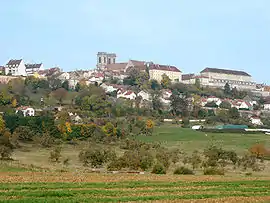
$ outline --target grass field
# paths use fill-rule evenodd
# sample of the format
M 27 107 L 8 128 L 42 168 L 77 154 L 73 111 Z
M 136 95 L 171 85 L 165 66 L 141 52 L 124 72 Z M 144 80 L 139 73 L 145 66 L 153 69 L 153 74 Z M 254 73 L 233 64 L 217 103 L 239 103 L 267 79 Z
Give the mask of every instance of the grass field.
M 145 176 L 137 175 L 122 175 L 118 174 L 104 175 L 99 175 L 95 174 L 91 175 L 60 174 L 48 173 L 44 174 L 40 173 L 18 173 L 0 174 L 1 185 L 0 186 L 0 202 L 128 202 L 139 201 L 143 202 L 147 201 L 154 202 L 192 202 L 196 201 L 207 202 L 223 202 L 224 198 L 228 202 L 256 202 L 256 200 L 265 201 L 270 199 L 270 180 L 248 179 L 234 179 L 226 178 L 222 179 L 219 177 L 214 178 L 208 177 L 199 177 L 195 176 L 189 177 L 181 177 L 161 176 L 149 175 Z
M 262 134 L 241 134 L 231 133 L 233 134 L 225 133 L 208 133 L 198 132 L 190 129 L 186 129 L 173 125 L 165 125 L 155 128 L 154 136 L 139 136 L 138 139 L 147 142 L 159 142 L 164 145 L 168 147 L 177 147 L 181 149 L 184 149 L 188 151 L 192 151 L 195 149 L 199 150 L 203 150 L 205 147 L 211 143 L 215 143 L 217 145 L 221 146 L 226 149 L 234 150 L 239 153 L 243 153 L 249 149 L 253 145 L 257 143 L 262 143 L 270 147 L 270 137 L 266 135 Z
M 201 176 L 202 172 L 189 176 L 172 175 L 172 171 L 165 175 L 154 175 L 147 172 L 144 174 L 131 174 L 121 173 L 117 174 L 97 173 L 87 173 L 78 159 L 78 155 L 81 149 L 89 145 L 89 143 L 83 142 L 76 145 L 63 145 L 62 158 L 70 158 L 70 165 L 64 168 L 62 163 L 50 163 L 48 157 L 51 149 L 41 148 L 35 146 L 31 144 L 24 144 L 22 148 L 16 150 L 13 157 L 17 162 L 0 163 L 0 202 L 79 202 L 164 202 L 253 202 L 270 202 L 270 188 L 269 163 L 265 161 L 266 167 L 265 171 L 256 173 L 252 171 L 252 176 L 247 177 L 246 172 L 233 170 L 224 176 Z M 185 129 L 171 125 L 165 125 L 156 128 L 153 136 L 140 136 L 135 138 L 147 142 L 159 142 L 164 146 L 170 148 L 178 148 L 190 152 L 195 150 L 203 151 L 204 148 L 211 143 L 219 145 L 226 149 L 231 149 L 236 151 L 240 154 L 246 152 L 254 143 L 264 143 L 267 148 L 270 144 L 270 140 L 268 136 L 261 134 L 252 134 L 248 135 L 236 134 L 217 134 L 197 132 L 190 129 Z M 119 150 L 119 142 L 111 146 Z M 69 172 L 58 172 L 64 169 Z

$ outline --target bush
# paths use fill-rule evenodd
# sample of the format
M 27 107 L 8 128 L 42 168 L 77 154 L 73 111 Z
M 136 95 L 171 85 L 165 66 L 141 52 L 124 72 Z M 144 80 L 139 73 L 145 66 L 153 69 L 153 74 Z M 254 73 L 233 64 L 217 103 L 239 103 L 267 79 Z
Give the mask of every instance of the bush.
M 170 153 L 169 153 L 166 151 L 160 151 L 156 154 L 156 158 L 160 164 L 161 163 L 167 170 L 169 168 L 171 160 L 169 159 L 171 158 Z
M 89 164 L 93 167 L 100 167 L 104 164 L 112 160 L 113 161 L 115 161 L 116 157 L 116 153 L 115 152 L 108 149 L 105 150 L 101 149 L 87 149 L 89 150 L 82 151 L 80 152 L 79 157 L 80 161 L 84 163 L 84 166 L 88 166 Z
M 225 173 L 223 168 L 209 167 L 210 168 L 205 168 L 204 171 L 204 175 L 224 175 Z
M 13 134 L 17 135 L 19 139 L 19 140 L 24 141 L 32 141 L 33 136 L 37 134 L 33 131 L 32 131 L 30 127 L 26 126 L 20 126 L 16 128 Z
M 159 163 L 157 164 L 153 167 L 152 172 L 154 174 L 166 174 L 166 170 L 164 166 L 161 164 Z
M 49 158 L 51 162 L 59 162 L 59 160 L 61 156 L 61 148 L 59 147 L 57 147 L 50 152 L 50 157 Z
M 190 169 L 183 167 L 179 167 L 175 169 L 174 174 L 177 175 L 194 175 L 194 172 Z
M 11 160 L 11 157 L 13 150 L 9 147 L 2 145 L 0 147 L 0 152 L 1 160 Z

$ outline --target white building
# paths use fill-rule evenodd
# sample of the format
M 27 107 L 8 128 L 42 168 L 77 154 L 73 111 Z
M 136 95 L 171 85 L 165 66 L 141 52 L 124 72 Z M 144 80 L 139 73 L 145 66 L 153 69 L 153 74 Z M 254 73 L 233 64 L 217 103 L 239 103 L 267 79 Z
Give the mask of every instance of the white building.
M 262 126 L 263 124 L 260 118 L 258 117 L 253 116 L 253 117 L 250 118 L 250 121 L 253 125 Z
M 136 95 L 133 91 L 129 90 L 125 90 L 119 89 L 121 90 L 118 90 L 117 94 L 117 98 L 123 98 L 131 100 L 135 100 L 137 96 Z
M 181 82 L 182 80 L 182 73 L 179 69 L 174 66 L 166 65 L 153 64 L 149 64 L 149 73 L 150 79 L 153 79 L 159 81 L 157 82 L 161 82 L 162 79 L 164 74 L 168 76 L 172 82 Z
M 25 64 L 26 72 L 27 76 L 31 76 L 35 74 L 36 73 L 37 73 L 41 70 L 43 70 L 43 64 L 41 63 L 39 64 Z
M 41 70 L 43 70 L 43 65 L 42 63 L 38 64 L 25 64 L 23 60 L 22 59 L 16 60 L 11 59 L 6 65 L 5 68 L 5 73 L 6 75 L 19 76 L 31 76 L 37 73 Z
M 256 88 L 256 83 L 252 81 L 252 76 L 247 73 L 243 71 L 229 70 L 225 69 L 211 68 L 206 67 L 202 72 L 201 70 L 201 76 L 205 77 L 205 79 L 208 78 L 209 82 L 207 86 L 212 87 L 219 87 L 223 88 L 227 82 L 231 87 L 232 88 L 236 87 L 238 89 L 244 89 L 255 90 Z
M 152 99 L 150 94 L 144 91 L 140 91 L 138 94 L 138 96 L 141 96 L 142 98 L 142 100 L 149 101 L 153 100 Z
M 266 101 L 268 102 L 265 102 L 264 106 L 264 110 L 270 110 L 270 101 Z
M 11 59 L 6 65 L 5 68 L 5 73 L 6 75 L 19 76 L 27 76 L 26 69 L 26 67 L 22 59 L 16 60 Z
M 21 111 L 22 112 L 24 117 L 29 116 L 35 116 L 35 110 L 33 108 L 26 106 L 20 106 L 22 107 L 18 107 L 16 110 L 16 114 L 17 113 Z

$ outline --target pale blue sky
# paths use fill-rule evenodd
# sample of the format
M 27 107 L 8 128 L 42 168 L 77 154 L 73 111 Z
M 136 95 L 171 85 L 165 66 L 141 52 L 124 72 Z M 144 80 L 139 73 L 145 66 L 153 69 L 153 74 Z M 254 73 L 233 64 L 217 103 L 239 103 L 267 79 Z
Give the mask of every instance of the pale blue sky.
M 118 61 L 126 61 L 130 59 L 153 61 L 157 63 L 175 65 L 185 73 L 198 72 L 207 66 L 211 67 L 244 70 L 253 75 L 257 82 L 270 83 L 270 0 L 138 0 L 134 1 L 124 0 L 12 0 L 0 0 L 0 27 L 0 64 L 4 64 L 11 58 L 22 58 L 30 62 L 43 62 L 46 68 L 58 65 L 65 70 L 80 69 L 91 69 L 95 67 L 97 51 L 115 52 L 118 56 Z

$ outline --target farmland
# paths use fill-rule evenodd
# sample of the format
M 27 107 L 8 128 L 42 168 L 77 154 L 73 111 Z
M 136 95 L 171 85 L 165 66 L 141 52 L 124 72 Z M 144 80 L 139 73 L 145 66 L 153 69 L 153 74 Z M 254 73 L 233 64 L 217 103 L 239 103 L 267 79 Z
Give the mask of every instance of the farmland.
M 264 161 L 265 169 L 261 171 L 244 170 L 230 166 L 225 169 L 226 172 L 224 176 L 213 175 L 211 176 L 204 175 L 201 168 L 194 169 L 195 175 L 173 175 L 173 170 L 177 167 L 183 165 L 183 163 L 172 164 L 168 170 L 166 175 L 157 175 L 151 174 L 151 169 L 145 171 L 141 174 L 131 174 L 126 171 L 112 172 L 106 171 L 105 167 L 99 169 L 94 174 L 90 166 L 85 166 L 78 160 L 78 155 L 82 148 L 93 147 L 109 147 L 115 149 L 119 156 L 124 151 L 120 146 L 120 141 L 109 145 L 80 142 L 76 145 L 62 144 L 61 158 L 59 163 L 51 163 L 48 158 L 51 148 L 41 148 L 28 143 L 22 143 L 21 148 L 15 150 L 13 157 L 15 161 L 8 162 L 2 161 L 0 165 L 0 202 L 133 202 L 137 201 L 142 202 L 226 202 L 259 202 L 270 201 L 270 188 L 269 161 Z M 181 149 L 190 154 L 196 149 L 202 152 L 211 142 L 228 150 L 233 150 L 240 154 L 244 154 L 251 146 L 257 143 L 263 143 L 266 147 L 270 144 L 268 136 L 261 134 L 251 134 L 247 135 L 223 133 L 222 134 L 210 133 L 207 134 L 186 129 L 171 125 L 164 125 L 156 128 L 153 136 L 139 136 L 134 138 L 147 143 L 159 143 L 163 147 L 170 149 Z M 62 163 L 66 157 L 70 157 L 70 164 L 66 167 Z M 191 168 L 191 164 L 186 166 Z
M 242 201 L 247 202 L 270 200 L 270 179 L 260 180 L 262 179 L 221 177 L 195 176 L 173 176 L 167 175 L 163 176 L 151 175 L 113 174 L 96 174 L 54 173 L 23 172 L 19 173 L 1 173 L 0 176 L 1 183 L 0 188 L 0 202 L 55 202 L 59 201 L 68 202 L 123 202 L 140 201 L 163 202 L 194 202 L 195 199 L 199 202 L 218 202 L 226 198 L 227 201 L 232 202 Z
M 251 146 L 257 143 L 262 143 L 266 145 L 266 146 L 270 146 L 270 137 L 266 135 L 260 133 L 256 134 L 247 134 L 225 133 L 206 133 L 194 131 L 190 129 L 181 128 L 175 125 L 163 125 L 156 128 L 153 136 L 140 136 L 136 138 L 140 140 L 146 142 L 160 142 L 163 146 L 170 147 L 176 147 L 187 150 L 190 152 L 195 149 L 199 150 L 204 148 L 211 143 L 221 146 L 229 150 L 234 150 L 240 153 L 247 151 Z

